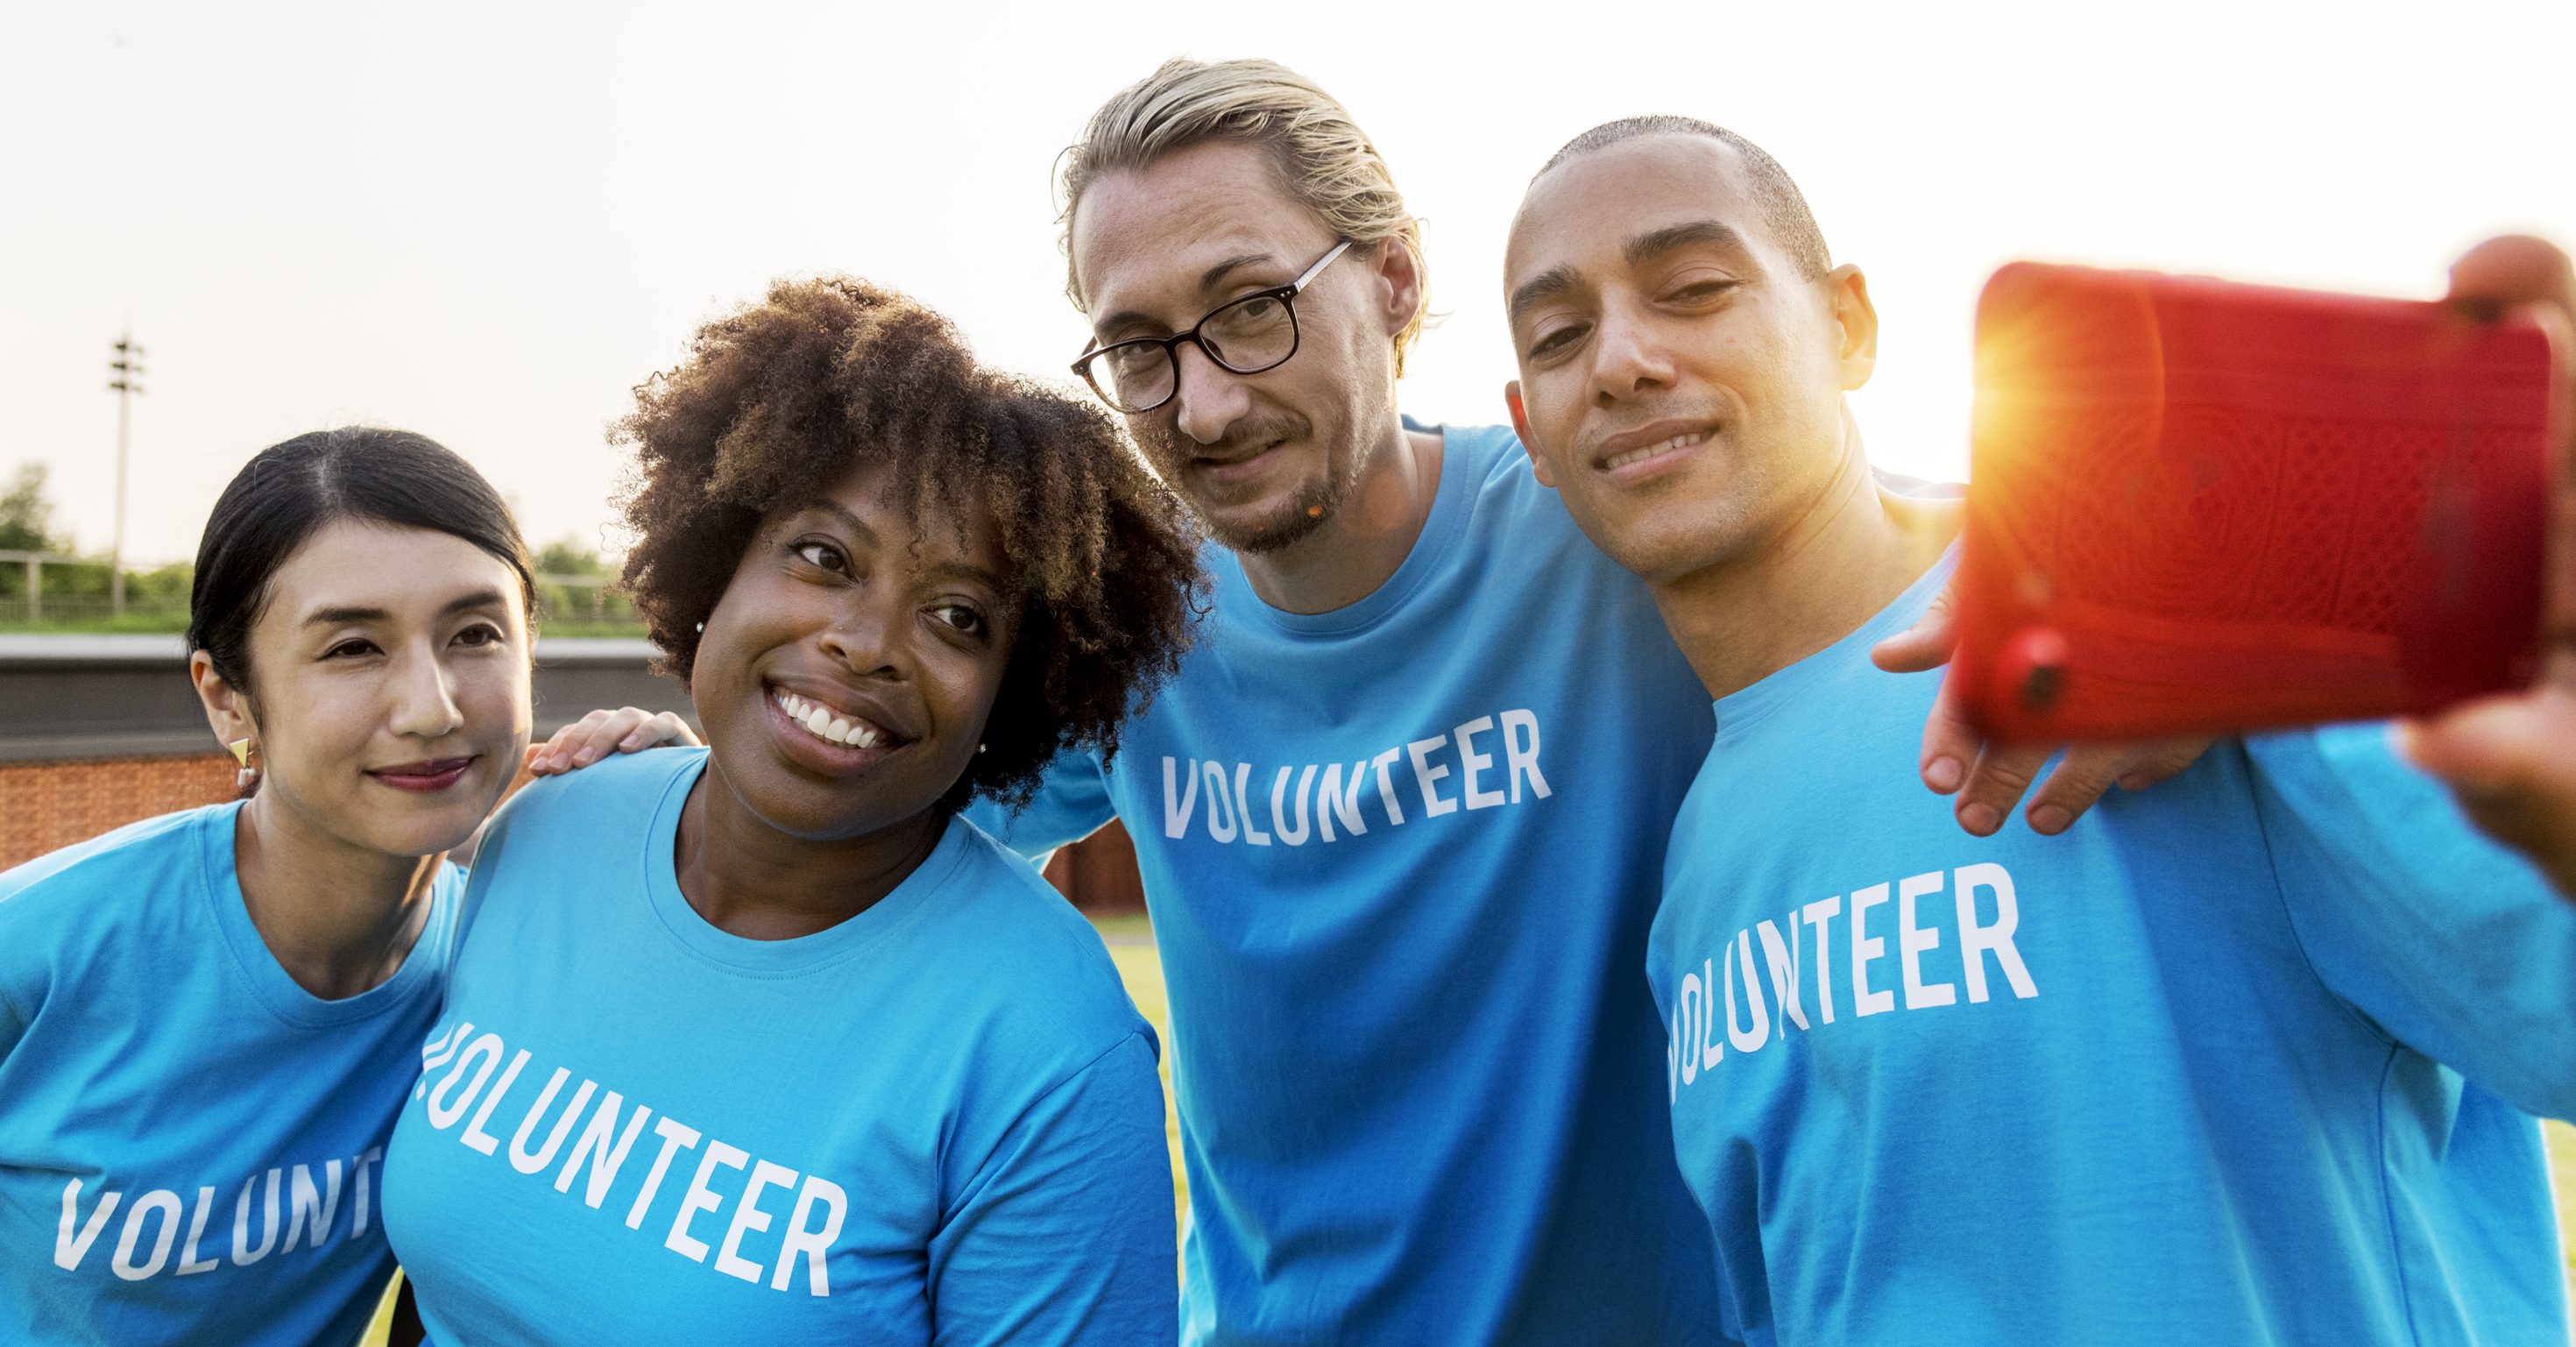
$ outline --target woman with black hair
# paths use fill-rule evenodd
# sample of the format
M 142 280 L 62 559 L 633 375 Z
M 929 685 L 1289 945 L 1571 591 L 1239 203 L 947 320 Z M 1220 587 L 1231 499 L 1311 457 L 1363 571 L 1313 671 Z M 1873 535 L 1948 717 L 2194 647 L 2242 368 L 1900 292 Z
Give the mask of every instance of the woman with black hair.
M 1173 666 L 1192 617 L 1196 556 L 1176 506 L 1094 408 L 978 368 L 947 323 L 909 300 L 852 280 L 777 285 L 764 302 L 703 328 L 685 365 L 646 384 L 624 432 L 640 452 L 626 578 L 672 671 L 688 683 L 711 750 L 639 754 L 530 788 L 496 818 L 477 867 L 451 994 L 386 1162 L 384 1210 L 432 1340 L 444 1343 L 769 1342 L 1148 1345 L 1177 1335 L 1173 1209 L 1153 1034 L 1126 997 L 1098 936 L 1059 896 L 956 811 L 972 796 L 1024 797 L 1059 749 L 1114 751 L 1119 722 Z
M 200 543 L 191 598 L 190 672 L 214 730 L 241 763 L 245 800 L 148 820 L 0 874 L 0 1250 L 0 1339 L 13 1343 L 352 1343 L 392 1269 L 379 1203 L 381 1152 L 443 994 L 462 877 L 443 857 L 482 824 L 521 764 L 530 732 L 531 573 L 527 550 L 501 498 L 464 460 L 415 433 L 356 428 L 300 436 L 257 454 L 222 493 Z M 642 742 L 687 735 L 684 725 L 629 709 L 594 720 L 548 749 L 597 752 L 610 732 Z

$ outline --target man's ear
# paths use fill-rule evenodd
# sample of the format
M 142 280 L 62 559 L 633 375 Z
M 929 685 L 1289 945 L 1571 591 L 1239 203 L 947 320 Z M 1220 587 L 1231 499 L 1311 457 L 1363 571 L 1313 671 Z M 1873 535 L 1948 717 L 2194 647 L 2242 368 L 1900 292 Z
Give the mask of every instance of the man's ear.
M 246 693 L 235 687 L 216 671 L 207 652 L 200 650 L 190 653 L 189 668 L 192 682 L 217 740 L 228 746 L 237 741 L 256 738 L 258 730 Z
M 1382 315 L 1388 336 L 1392 337 L 1402 333 L 1412 322 L 1422 300 L 1423 278 L 1419 260 L 1402 235 L 1381 239 L 1376 245 L 1377 287 L 1383 310 Z
M 1874 374 L 1878 321 L 1862 271 L 1854 264 L 1845 264 L 1834 269 L 1825 279 L 1840 338 L 1838 355 L 1844 391 L 1862 388 Z
M 1556 486 L 1550 466 L 1535 445 L 1519 381 L 1515 379 L 1507 382 L 1504 395 L 1515 434 L 1532 463 L 1535 476 L 1541 484 L 1552 489 Z

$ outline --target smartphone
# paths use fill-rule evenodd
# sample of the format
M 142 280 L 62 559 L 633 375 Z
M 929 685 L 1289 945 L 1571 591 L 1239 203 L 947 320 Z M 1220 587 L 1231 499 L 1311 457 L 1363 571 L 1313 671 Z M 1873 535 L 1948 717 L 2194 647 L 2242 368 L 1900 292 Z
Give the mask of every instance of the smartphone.
M 1974 723 L 1997 740 L 2055 742 L 2140 738 L 2423 713 L 2475 695 L 2529 685 L 2538 671 L 2553 415 L 2552 354 L 2545 331 L 2527 322 L 2477 322 L 2436 304 L 2252 286 L 2196 277 L 2014 262 L 1991 277 L 1978 303 L 1972 461 L 1956 593 L 1961 643 L 1952 668 Z

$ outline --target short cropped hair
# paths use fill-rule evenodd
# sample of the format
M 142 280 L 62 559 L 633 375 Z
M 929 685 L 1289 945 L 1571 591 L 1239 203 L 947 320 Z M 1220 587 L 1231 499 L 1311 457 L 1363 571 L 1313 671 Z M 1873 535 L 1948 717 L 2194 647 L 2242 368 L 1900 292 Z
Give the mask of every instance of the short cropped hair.
M 1655 135 L 1691 135 L 1715 140 L 1734 149 L 1745 167 L 1747 181 L 1766 228 L 1799 267 L 1805 280 L 1821 278 L 1832 269 L 1831 255 L 1823 235 L 1797 184 L 1775 159 L 1753 142 L 1730 130 L 1696 118 L 1670 114 L 1653 114 L 1620 119 L 1598 125 L 1573 138 L 1557 151 L 1533 177 L 1533 183 L 1569 159 L 1625 141 Z
M 1025 804 L 1047 763 L 1068 747 L 1114 754 L 1120 725 L 1176 667 L 1200 606 L 1197 542 L 1176 499 L 1153 478 L 1105 410 L 979 365 L 948 321 L 907 297 L 849 277 L 776 282 L 765 300 L 701 327 L 683 364 L 636 389 L 637 408 L 614 431 L 636 453 L 636 475 L 622 504 L 635 538 L 622 574 L 669 673 L 689 681 L 707 620 L 767 515 L 861 465 L 883 465 L 895 508 L 917 516 L 930 503 L 966 519 L 979 507 L 992 515 L 1021 609 L 1016 638 L 984 733 L 985 750 L 940 804 L 952 811 L 978 795 Z
M 1275 62 L 1258 58 L 1207 63 L 1177 57 L 1099 107 L 1062 159 L 1062 244 L 1067 256 L 1067 292 L 1078 311 L 1087 308 L 1071 247 L 1072 216 L 1084 191 L 1107 173 L 1144 168 L 1164 157 L 1209 141 L 1232 141 L 1258 146 L 1269 156 L 1284 190 L 1320 217 L 1337 239 L 1370 246 L 1388 238 L 1401 239 L 1422 279 L 1414 312 L 1395 340 L 1395 372 L 1401 376 L 1407 348 L 1418 338 L 1428 314 L 1428 274 L 1419 231 L 1383 158 L 1343 105 L 1309 79 Z

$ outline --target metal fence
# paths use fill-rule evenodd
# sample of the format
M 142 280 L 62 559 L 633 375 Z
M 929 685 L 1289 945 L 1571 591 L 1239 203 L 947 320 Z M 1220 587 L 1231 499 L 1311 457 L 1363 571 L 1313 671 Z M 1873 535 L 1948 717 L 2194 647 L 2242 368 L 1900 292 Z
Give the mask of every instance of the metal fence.
M 190 568 L 183 565 L 127 572 L 126 599 L 120 611 L 113 602 L 110 564 L 103 560 L 50 553 L 0 550 L 0 629 L 28 631 L 75 630 L 180 631 L 187 625 Z M 641 619 L 629 598 L 610 576 L 543 574 L 536 577 L 539 616 L 547 633 L 632 633 L 641 631 Z

